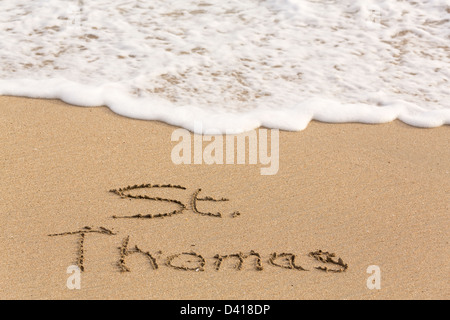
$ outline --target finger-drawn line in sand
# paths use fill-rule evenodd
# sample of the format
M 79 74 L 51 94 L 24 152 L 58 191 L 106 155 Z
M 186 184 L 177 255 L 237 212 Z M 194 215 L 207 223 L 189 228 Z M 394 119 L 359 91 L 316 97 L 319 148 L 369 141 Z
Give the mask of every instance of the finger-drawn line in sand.
M 220 270 L 222 263 L 225 259 L 232 258 L 234 258 L 233 257 L 238 259 L 238 263 L 235 265 L 235 269 L 239 270 L 243 270 L 242 269 L 244 262 L 244 260 L 250 257 L 251 256 L 255 256 L 256 258 L 255 268 L 258 272 L 263 270 L 261 255 L 253 250 L 251 250 L 249 254 L 245 255 L 241 252 L 235 254 L 225 255 L 220 255 L 218 254 L 213 257 L 216 259 L 215 266 L 215 270 Z
M 325 266 L 321 266 L 315 268 L 317 269 L 326 272 L 340 273 L 345 272 L 348 268 L 348 264 L 345 264 L 341 258 L 339 257 L 337 261 L 332 258 L 336 258 L 336 254 L 335 253 L 325 252 L 321 250 L 317 250 L 317 251 L 308 253 L 310 257 L 312 257 L 318 261 L 325 263 L 329 263 L 340 266 L 342 268 L 336 269 L 330 269 Z
M 141 219 L 164 218 L 183 213 L 188 208 L 185 204 L 178 200 L 158 197 L 150 197 L 146 195 L 135 195 L 124 192 L 146 188 L 171 188 L 185 190 L 187 189 L 181 185 L 161 184 L 142 184 L 140 185 L 135 185 L 117 189 L 111 189 L 110 192 L 116 194 L 122 198 L 139 199 L 171 203 L 174 203 L 180 206 L 180 209 L 165 213 L 153 214 L 145 214 L 147 215 L 140 214 L 129 216 L 121 216 L 113 215 L 112 218 L 117 219 Z M 217 217 L 221 218 L 223 213 L 217 212 L 218 213 L 204 212 L 200 211 L 197 206 L 197 201 L 224 202 L 230 200 L 226 198 L 215 199 L 214 197 L 206 196 L 200 199 L 198 196 L 202 189 L 198 189 L 193 195 L 191 201 L 191 208 L 194 213 L 206 216 Z M 240 216 L 240 211 L 236 211 L 230 214 L 232 218 Z
M 235 218 L 241 215 L 239 211 L 236 211 L 232 213 L 231 217 L 234 218 Z
M 196 200 L 199 201 L 210 201 L 215 202 L 228 201 L 230 200 L 226 198 L 216 199 L 213 198 L 208 196 L 203 197 L 205 198 L 198 198 L 197 196 Z M 200 189 L 199 189 L 200 191 L 202 190 Z
M 168 257 L 166 261 L 166 265 L 173 268 L 177 270 L 190 271 L 204 271 L 204 269 L 206 262 L 203 256 L 200 255 L 194 252 L 186 252 L 179 254 L 175 254 Z M 195 267 L 189 267 L 182 265 L 176 265 L 174 264 L 174 260 L 182 256 L 183 255 L 185 255 L 197 258 L 199 260 L 195 263 L 199 264 Z M 188 260 L 187 263 L 191 263 L 194 261 Z
M 143 250 L 137 245 L 130 249 L 129 247 L 130 239 L 129 235 L 122 240 L 119 250 L 119 258 L 116 264 L 121 272 L 131 272 L 131 268 L 127 264 L 127 258 L 134 254 L 147 258 L 153 271 L 160 269 L 158 259 L 164 259 L 161 255 L 162 251 L 158 250 L 155 255 Z M 201 255 L 195 252 L 192 251 L 169 255 L 162 262 L 168 267 L 176 270 L 189 271 L 205 271 L 206 265 L 206 259 Z M 236 259 L 237 263 L 233 266 L 237 271 L 241 271 L 245 262 L 252 257 L 256 260 L 253 265 L 255 270 L 260 271 L 264 270 L 262 257 L 258 252 L 251 250 L 247 255 L 241 252 L 230 254 L 215 254 L 212 258 L 214 260 L 214 270 L 219 271 L 222 267 L 225 260 Z M 85 270 L 85 248 L 86 234 L 91 233 L 97 233 L 111 236 L 118 235 L 107 228 L 101 227 L 96 228 L 90 227 L 83 227 L 80 230 L 55 234 L 48 234 L 49 237 L 72 235 L 79 235 L 79 246 L 76 257 L 78 266 L 83 273 Z M 332 269 L 322 265 L 314 268 L 320 271 L 336 273 L 346 272 L 349 266 L 340 258 L 336 258 L 336 254 L 321 250 L 317 250 L 306 255 L 323 264 L 330 264 L 341 267 L 338 269 Z M 292 253 L 281 253 L 273 252 L 266 261 L 270 266 L 286 269 L 304 271 L 309 271 L 295 263 L 297 256 Z
M 269 263 L 274 266 L 276 266 L 287 269 L 293 269 L 301 271 L 309 271 L 302 267 L 295 264 L 296 255 L 295 255 L 291 253 L 278 253 L 274 252 L 276 253 L 272 253 L 269 259 Z M 276 260 L 281 259 L 280 263 Z
M 120 257 L 118 265 L 122 272 L 131 272 L 131 270 L 126 264 L 126 257 L 130 256 L 132 254 L 138 253 L 143 255 L 147 257 L 149 259 L 152 269 L 157 270 L 159 267 L 156 260 L 150 253 L 151 252 L 145 252 L 138 247 L 137 245 L 132 249 L 128 249 L 128 247 L 130 236 L 128 236 L 128 237 L 124 239 L 122 245 L 119 249 L 120 249 Z
M 207 197 L 199 199 L 198 196 L 201 191 L 201 189 L 198 189 L 193 195 L 192 200 L 192 204 L 191 202 L 192 209 L 194 212 L 195 213 L 206 216 L 217 217 L 222 217 L 222 213 L 218 212 L 214 214 L 210 212 L 202 212 L 198 210 L 197 205 L 197 201 L 211 201 L 215 202 L 224 201 L 229 201 L 228 199 L 222 198 L 221 200 L 217 200 L 210 197 Z
M 86 226 L 81 229 L 77 231 L 60 233 L 61 234 L 51 234 L 47 236 L 52 237 L 70 235 L 74 235 L 79 234 L 80 236 L 78 244 L 79 244 L 78 248 L 77 257 L 77 265 L 80 269 L 83 273 L 85 270 L 84 264 L 85 260 L 85 253 L 84 244 L 87 232 L 88 233 L 96 233 L 110 235 L 117 235 L 108 229 L 103 227 L 99 227 L 98 230 L 88 226 Z
M 145 215 L 139 214 L 131 216 L 117 216 L 115 215 L 111 218 L 118 219 L 145 219 L 160 218 L 169 217 L 173 215 L 180 214 L 187 208 L 182 202 L 177 200 L 158 197 L 151 197 L 144 195 L 133 195 L 129 193 L 124 192 L 128 191 L 145 188 L 172 188 L 177 189 L 186 190 L 186 188 L 182 186 L 178 185 L 164 184 L 161 185 L 157 184 L 142 184 L 138 185 L 128 186 L 124 188 L 114 189 L 110 190 L 110 192 L 118 195 L 122 198 L 141 199 L 171 203 L 174 203 L 180 206 L 180 209 L 165 213 L 153 214 L 147 214 Z
M 114 189 L 113 189 L 109 191 L 115 193 L 121 196 L 128 196 L 124 194 L 125 191 L 129 191 L 137 189 L 148 188 L 173 188 L 177 189 L 186 190 L 186 188 L 180 185 L 164 184 L 153 184 L 155 185 L 149 184 L 143 184 L 139 185 L 128 186 L 124 188 Z

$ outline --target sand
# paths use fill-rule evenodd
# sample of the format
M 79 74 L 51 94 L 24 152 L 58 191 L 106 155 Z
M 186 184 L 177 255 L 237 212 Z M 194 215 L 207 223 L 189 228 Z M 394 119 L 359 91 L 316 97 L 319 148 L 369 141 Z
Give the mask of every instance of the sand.
M 91 108 L 72 107 L 61 101 L 0 97 L 1 128 L 0 133 L 1 164 L 0 195 L 0 298 L 7 299 L 318 299 L 450 299 L 449 273 L 450 130 L 448 126 L 431 129 L 414 128 L 399 122 L 380 125 L 311 123 L 306 130 L 299 132 L 280 132 L 280 166 L 278 174 L 266 177 L 260 174 L 261 165 L 174 165 L 171 160 L 171 133 L 177 128 L 155 121 L 140 121 L 118 116 L 105 107 Z M 222 218 L 199 215 L 189 209 L 180 214 L 162 219 L 112 219 L 114 215 L 154 214 L 178 209 L 178 204 L 121 197 L 108 191 L 136 184 L 166 184 L 181 185 L 187 189 L 159 188 L 134 190 L 134 194 L 176 199 L 188 205 L 196 191 L 201 188 L 201 196 L 230 199 L 225 202 L 198 201 L 200 211 L 222 212 Z M 80 262 L 80 234 L 49 237 L 49 235 L 84 230 L 83 267 L 80 290 L 68 290 L 66 268 Z M 325 264 L 307 255 L 317 249 L 333 253 L 349 268 L 343 272 L 324 272 L 316 266 L 342 271 L 344 267 L 330 263 Z M 223 260 L 220 270 L 216 270 L 214 255 L 249 254 L 253 250 L 262 257 L 259 271 L 255 255 L 245 259 L 241 269 L 235 269 L 237 257 Z M 367 267 L 377 265 L 381 273 L 381 289 L 367 289 Z M 150 253 L 122 255 L 120 248 L 127 239 L 129 253 L 140 251 Z M 273 252 L 294 260 L 294 264 L 278 256 L 270 263 Z M 87 233 L 86 225 L 93 231 L 108 229 L 112 232 Z M 193 271 L 179 270 L 173 267 L 193 266 Z M 192 252 L 202 257 L 181 254 Z

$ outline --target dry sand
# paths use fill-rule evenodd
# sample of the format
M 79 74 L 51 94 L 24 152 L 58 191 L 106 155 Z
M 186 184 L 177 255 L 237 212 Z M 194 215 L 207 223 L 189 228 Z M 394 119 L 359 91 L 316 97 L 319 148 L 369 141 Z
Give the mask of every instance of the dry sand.
M 132 120 L 116 115 L 106 108 L 76 108 L 58 101 L 0 97 L 1 128 L 0 133 L 1 164 L 0 195 L 0 298 L 64 299 L 125 298 L 161 299 L 389 299 L 450 298 L 449 274 L 450 126 L 422 130 L 397 122 L 381 125 L 311 123 L 306 130 L 299 132 L 280 132 L 280 170 L 276 176 L 261 176 L 259 165 L 174 165 L 171 161 L 171 134 L 175 128 L 158 122 Z M 201 187 L 203 196 L 228 197 L 230 202 L 198 203 L 202 210 L 223 213 L 223 218 L 202 216 L 187 210 L 183 214 L 163 219 L 111 219 L 113 215 L 151 214 L 177 209 L 177 205 L 144 200 L 122 199 L 108 190 L 141 183 L 184 185 L 187 190 L 150 190 L 144 194 L 153 197 L 168 197 L 189 203 L 193 193 Z M 48 237 L 52 234 L 81 230 L 84 226 L 103 227 L 113 230 L 116 235 L 86 234 L 84 244 L 85 270 L 81 279 L 81 290 L 70 290 L 66 288 L 67 267 L 76 263 L 80 235 Z M 168 256 L 193 250 L 207 260 L 203 271 L 181 271 L 165 265 Z M 308 253 L 319 249 L 336 253 L 349 267 L 345 273 L 324 272 L 313 268 L 326 265 L 308 257 Z M 263 270 L 257 271 L 253 260 L 245 261 L 242 270 L 235 270 L 233 260 L 225 260 L 220 271 L 215 270 L 214 256 L 242 252 L 247 255 L 252 249 L 261 254 Z M 136 245 L 152 254 L 160 268 L 154 271 L 146 256 L 135 254 L 126 257 L 126 264 L 132 272 L 121 272 L 119 266 L 121 244 L 128 235 L 130 249 Z M 273 252 L 296 254 L 296 263 L 310 272 L 281 268 L 269 264 L 268 259 Z M 366 286 L 370 264 L 381 268 L 381 290 L 369 290 Z M 241 211 L 241 216 L 232 218 L 230 212 Z

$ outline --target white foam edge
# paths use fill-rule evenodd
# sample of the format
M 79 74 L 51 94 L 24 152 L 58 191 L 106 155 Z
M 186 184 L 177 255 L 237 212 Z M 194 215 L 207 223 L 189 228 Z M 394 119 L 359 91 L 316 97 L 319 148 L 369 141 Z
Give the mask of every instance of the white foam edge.
M 306 128 L 311 120 L 330 123 L 355 123 L 377 124 L 390 122 L 396 119 L 415 127 L 431 128 L 450 124 L 450 109 L 426 110 L 407 102 L 398 100 L 388 103 L 381 107 L 364 104 L 346 104 L 331 100 L 319 98 L 308 99 L 295 106 L 285 106 L 275 110 L 261 107 L 255 110 L 235 113 L 211 111 L 193 106 L 174 106 L 166 100 L 155 98 L 138 98 L 130 97 L 119 84 L 108 84 L 97 87 L 88 86 L 63 79 L 54 79 L 40 80 L 20 79 L 18 80 L 0 80 L 0 95 L 19 96 L 31 98 L 58 99 L 75 106 L 88 107 L 108 106 L 114 113 L 131 118 L 145 120 L 155 120 L 164 122 L 168 124 L 184 128 L 199 134 L 219 133 L 236 134 L 262 127 L 292 131 L 300 131 Z

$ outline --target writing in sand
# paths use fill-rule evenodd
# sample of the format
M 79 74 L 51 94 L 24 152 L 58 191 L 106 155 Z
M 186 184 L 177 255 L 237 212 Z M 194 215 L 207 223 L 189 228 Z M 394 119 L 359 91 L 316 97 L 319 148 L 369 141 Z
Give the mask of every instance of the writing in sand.
M 206 271 L 207 259 L 199 253 L 191 251 L 165 255 L 160 250 L 152 252 L 144 250 L 138 245 L 130 246 L 130 235 L 123 238 L 117 253 L 117 268 L 122 272 L 131 272 L 131 268 L 126 264 L 130 256 L 137 255 L 144 257 L 148 262 L 153 270 L 159 270 L 161 265 L 177 270 L 201 272 Z M 254 249 L 246 252 L 218 253 L 211 257 L 213 269 L 219 271 L 227 261 L 234 261 L 234 269 L 241 271 L 245 263 L 257 271 L 263 271 L 265 264 L 273 267 L 301 271 L 309 271 L 298 263 L 298 256 L 291 252 L 273 252 L 264 257 Z M 179 209 L 167 213 L 127 216 L 113 216 L 114 219 L 122 218 L 139 219 L 164 218 L 179 214 L 189 207 L 177 200 L 155 197 L 150 197 L 146 195 L 134 195 L 125 192 L 137 189 L 150 188 L 172 188 L 184 190 L 187 188 L 177 185 L 161 185 L 141 184 L 109 191 L 123 198 L 141 199 L 179 204 Z M 86 270 L 85 245 L 88 234 L 99 234 L 107 236 L 117 236 L 117 233 L 105 227 L 96 227 L 86 226 L 78 230 L 52 234 L 47 235 L 51 237 L 74 236 L 78 237 L 78 248 L 76 256 L 76 263 L 82 272 Z M 348 264 L 334 253 L 320 250 L 308 252 L 307 257 L 319 263 L 312 268 L 323 272 L 342 273 L 348 269 Z M 214 217 L 222 217 L 221 213 L 202 212 L 197 207 L 197 201 L 210 201 L 217 202 L 230 200 L 225 198 L 215 199 L 211 197 L 198 198 L 201 189 L 198 189 L 192 197 L 191 208 L 194 213 Z M 233 218 L 239 216 L 240 212 L 236 211 L 231 214 Z

